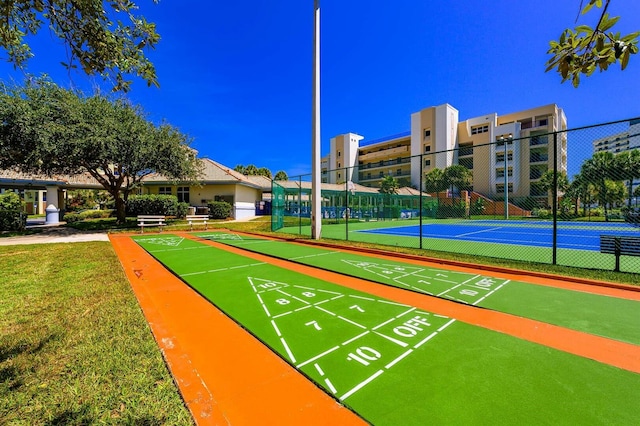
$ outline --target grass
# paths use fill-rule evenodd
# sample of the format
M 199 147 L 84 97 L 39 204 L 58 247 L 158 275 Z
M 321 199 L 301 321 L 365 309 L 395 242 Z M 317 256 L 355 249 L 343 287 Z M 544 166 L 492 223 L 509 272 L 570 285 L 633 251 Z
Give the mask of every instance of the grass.
M 30 245 L 0 247 L 0 258 L 2 303 L 0 307 L 0 424 L 30 425 L 47 424 L 158 424 L 189 425 L 193 422 L 180 396 L 112 248 L 108 242 Z

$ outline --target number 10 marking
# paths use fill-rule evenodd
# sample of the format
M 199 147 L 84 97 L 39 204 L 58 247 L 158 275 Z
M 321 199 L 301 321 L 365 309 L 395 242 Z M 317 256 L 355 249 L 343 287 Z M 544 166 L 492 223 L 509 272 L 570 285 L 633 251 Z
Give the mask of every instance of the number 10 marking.
M 353 360 L 358 362 L 365 366 L 371 365 L 369 361 L 374 361 L 380 359 L 381 355 L 379 352 L 369 347 L 361 347 L 356 350 L 356 354 L 350 352 L 347 357 L 348 360 Z

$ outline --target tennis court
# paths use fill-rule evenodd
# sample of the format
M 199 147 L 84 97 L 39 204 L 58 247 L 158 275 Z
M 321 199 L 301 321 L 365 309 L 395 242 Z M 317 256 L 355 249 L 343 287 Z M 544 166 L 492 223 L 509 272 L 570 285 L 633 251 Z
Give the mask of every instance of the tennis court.
M 640 388 L 640 374 L 467 323 L 450 316 L 425 308 L 426 294 L 411 293 L 410 303 L 379 295 L 379 289 L 363 291 L 344 284 L 324 280 L 218 247 L 206 241 L 198 242 L 179 235 L 155 235 L 135 237 L 136 242 L 176 275 L 319 387 L 372 424 L 487 423 L 633 423 L 640 414 L 632 390 Z M 512 283 L 485 277 L 449 273 L 438 282 L 439 290 L 470 297 L 468 304 L 488 302 L 508 289 Z M 341 262 L 374 275 L 388 271 L 403 272 L 383 264 L 374 266 Z M 484 291 L 484 300 L 478 296 L 461 290 Z M 431 274 L 420 279 L 436 281 Z M 410 271 L 416 278 L 424 272 Z
M 454 223 L 432 223 L 421 225 L 399 226 L 395 227 L 361 230 L 356 232 L 408 237 L 441 238 L 459 241 L 494 243 L 550 248 L 553 246 L 553 231 L 551 222 L 534 222 L 491 220 L 479 220 Z M 561 249 L 570 249 L 596 251 L 600 251 L 600 234 L 620 236 L 639 236 L 640 232 L 629 224 L 623 223 L 591 223 L 587 225 L 574 222 L 559 222 L 557 230 L 557 247 Z

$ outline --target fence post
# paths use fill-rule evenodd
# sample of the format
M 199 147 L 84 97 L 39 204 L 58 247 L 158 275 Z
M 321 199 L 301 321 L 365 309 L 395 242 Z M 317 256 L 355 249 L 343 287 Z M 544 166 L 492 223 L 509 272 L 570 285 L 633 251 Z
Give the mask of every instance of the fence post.
M 552 248 L 552 264 L 555 265 L 557 264 L 557 206 L 558 190 L 557 186 L 558 182 L 558 170 L 557 157 L 558 141 L 557 137 L 559 132 L 555 131 L 553 135 L 553 182 L 552 197 L 553 225 Z
M 348 241 L 349 237 L 348 235 L 349 219 L 349 184 L 348 173 L 349 169 L 345 166 L 345 221 L 345 241 Z
M 419 158 L 420 162 L 419 173 L 419 192 L 420 190 L 419 197 L 419 248 L 423 250 L 423 171 L 424 157 L 423 159 L 424 154 L 421 153 Z

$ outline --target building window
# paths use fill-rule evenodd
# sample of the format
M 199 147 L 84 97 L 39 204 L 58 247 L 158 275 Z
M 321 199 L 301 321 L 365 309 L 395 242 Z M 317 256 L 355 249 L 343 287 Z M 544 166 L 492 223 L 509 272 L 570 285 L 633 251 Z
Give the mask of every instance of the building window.
M 379 176 L 380 178 L 384 177 L 384 172 L 382 171 L 379 172 Z
M 337 178 L 340 179 L 341 178 L 341 174 L 339 173 L 338 172 Z
M 396 175 L 399 176 L 402 174 L 402 170 L 401 169 L 397 169 L 396 171 Z
M 179 202 L 182 202 L 189 203 L 189 187 L 178 187 L 177 190 L 177 197 Z
M 489 131 L 489 126 L 487 125 L 481 125 L 479 126 L 475 126 L 471 128 L 471 134 L 473 135 L 477 134 L 486 133 Z
M 430 166 L 431 162 L 430 159 L 426 159 L 424 163 L 425 166 Z
M 496 154 L 496 162 L 503 162 L 504 160 L 504 154 L 503 152 L 499 152 L 497 153 Z M 507 157 L 508 161 L 512 161 L 513 159 L 513 153 L 509 151 Z
M 158 195 L 171 195 L 172 193 L 172 188 L 170 187 L 159 187 Z
M 341 168 L 341 164 L 339 161 L 337 164 L 338 169 L 339 168 Z
M 431 134 L 431 130 L 429 129 L 424 129 L 424 139 L 430 138 Z
M 339 151 L 337 153 L 339 158 L 340 156 L 341 158 L 341 152 Z
M 429 145 L 425 145 L 424 152 L 427 153 L 431 151 L 431 146 Z

